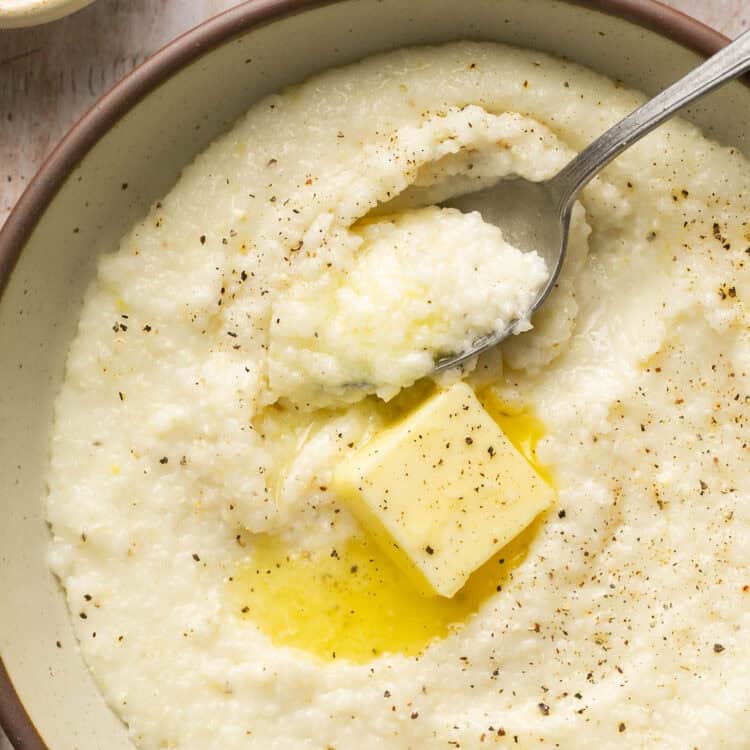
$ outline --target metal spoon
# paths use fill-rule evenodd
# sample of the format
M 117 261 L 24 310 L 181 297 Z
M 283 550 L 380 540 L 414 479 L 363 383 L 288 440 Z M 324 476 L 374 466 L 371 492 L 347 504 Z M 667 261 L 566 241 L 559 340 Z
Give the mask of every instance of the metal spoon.
M 552 178 L 544 182 L 533 182 L 520 178 L 502 180 L 493 187 L 453 199 L 443 204 L 465 211 L 480 211 L 484 220 L 500 227 L 509 242 L 520 249 L 535 250 L 543 257 L 552 274 L 532 305 L 529 316 L 539 309 L 551 292 L 560 273 L 566 253 L 572 207 L 579 192 L 598 172 L 621 153 L 668 119 L 680 109 L 750 69 L 750 31 L 743 34 L 711 58 L 629 115 L 594 141 Z M 493 347 L 513 332 L 515 321 L 504 330 L 491 333 L 476 340 L 468 351 L 436 360 L 434 373 L 457 366 Z

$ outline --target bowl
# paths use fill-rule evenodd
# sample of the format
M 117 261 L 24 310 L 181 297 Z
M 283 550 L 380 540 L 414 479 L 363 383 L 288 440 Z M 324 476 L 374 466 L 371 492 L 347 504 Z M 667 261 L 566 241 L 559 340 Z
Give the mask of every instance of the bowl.
M 94 0 L 4 0 L 0 5 L 0 28 L 17 28 L 37 25 L 53 21 L 75 12 L 90 4 Z
M 124 79 L 75 125 L 30 184 L 0 233 L 0 564 L 0 721 L 16 747 L 28 750 L 122 750 L 132 748 L 123 725 L 104 704 L 77 650 L 63 594 L 44 561 L 49 532 L 44 519 L 45 467 L 53 401 L 63 373 L 66 350 L 74 334 L 82 297 L 100 254 L 112 250 L 125 230 L 176 181 L 181 168 L 261 96 L 317 72 L 388 48 L 463 38 L 497 40 L 565 56 L 646 92 L 654 93 L 725 44 L 727 39 L 691 19 L 650 0 L 462 0 L 337 0 L 258 0 L 242 4 L 182 36 Z M 750 89 L 735 82 L 689 109 L 688 116 L 709 134 L 750 154 Z

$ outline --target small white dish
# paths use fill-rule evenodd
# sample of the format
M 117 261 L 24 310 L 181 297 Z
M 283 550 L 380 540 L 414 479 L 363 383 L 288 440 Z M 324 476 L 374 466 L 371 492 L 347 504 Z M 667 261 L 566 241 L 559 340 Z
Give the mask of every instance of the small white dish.
M 49 22 L 70 14 L 90 4 L 94 0 L 0 0 L 0 29 L 7 28 L 17 28 L 37 25 Z

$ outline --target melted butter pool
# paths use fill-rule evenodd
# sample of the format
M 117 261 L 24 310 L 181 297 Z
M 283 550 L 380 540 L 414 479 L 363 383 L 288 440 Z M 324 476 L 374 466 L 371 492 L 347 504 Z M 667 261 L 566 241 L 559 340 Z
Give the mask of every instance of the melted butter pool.
M 546 433 L 546 426 L 530 407 L 517 407 L 501 400 L 492 390 L 479 394 L 483 406 L 501 428 L 510 441 L 534 468 L 537 473 L 551 486 L 555 488 L 555 482 L 550 470 L 539 461 L 537 454 L 537 445 Z
M 465 586 L 452 599 L 423 595 L 413 587 L 397 566 L 367 537 L 353 537 L 340 547 L 311 550 L 290 550 L 287 544 L 277 537 L 262 535 L 255 537 L 252 557 L 232 577 L 228 585 L 230 605 L 241 617 L 251 621 L 277 645 L 300 648 L 323 660 L 345 659 L 357 663 L 365 663 L 385 653 L 399 653 L 409 656 L 418 656 L 435 638 L 443 638 L 462 626 L 490 596 L 501 590 L 524 559 L 540 525 L 539 519 L 471 575 Z M 513 411 L 490 399 L 485 405 L 515 445 L 546 480 L 550 482 L 549 473 L 537 462 L 535 446 L 544 433 L 544 425 L 529 411 Z

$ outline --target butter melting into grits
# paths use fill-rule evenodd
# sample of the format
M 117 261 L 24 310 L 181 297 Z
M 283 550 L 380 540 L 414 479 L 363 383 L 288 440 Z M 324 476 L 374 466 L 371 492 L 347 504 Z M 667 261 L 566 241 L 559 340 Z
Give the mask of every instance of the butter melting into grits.
M 254 540 L 253 557 L 235 573 L 228 584 L 229 605 L 243 618 L 251 621 L 277 645 L 299 648 L 323 660 L 345 659 L 357 663 L 365 663 L 385 653 L 399 653 L 409 656 L 418 656 L 435 638 L 443 638 L 462 626 L 490 596 L 500 591 L 523 561 L 543 519 L 537 520 L 471 575 L 466 584 L 454 597 L 427 596 L 420 592 L 374 542 L 363 535 L 351 538 L 342 547 L 311 550 L 290 550 L 285 542 L 275 536 L 259 535 Z M 489 413 L 496 419 L 510 440 L 543 478 L 551 483 L 549 473 L 537 460 L 535 447 L 544 432 L 543 423 L 530 412 L 507 408 L 490 392 L 481 398 Z

